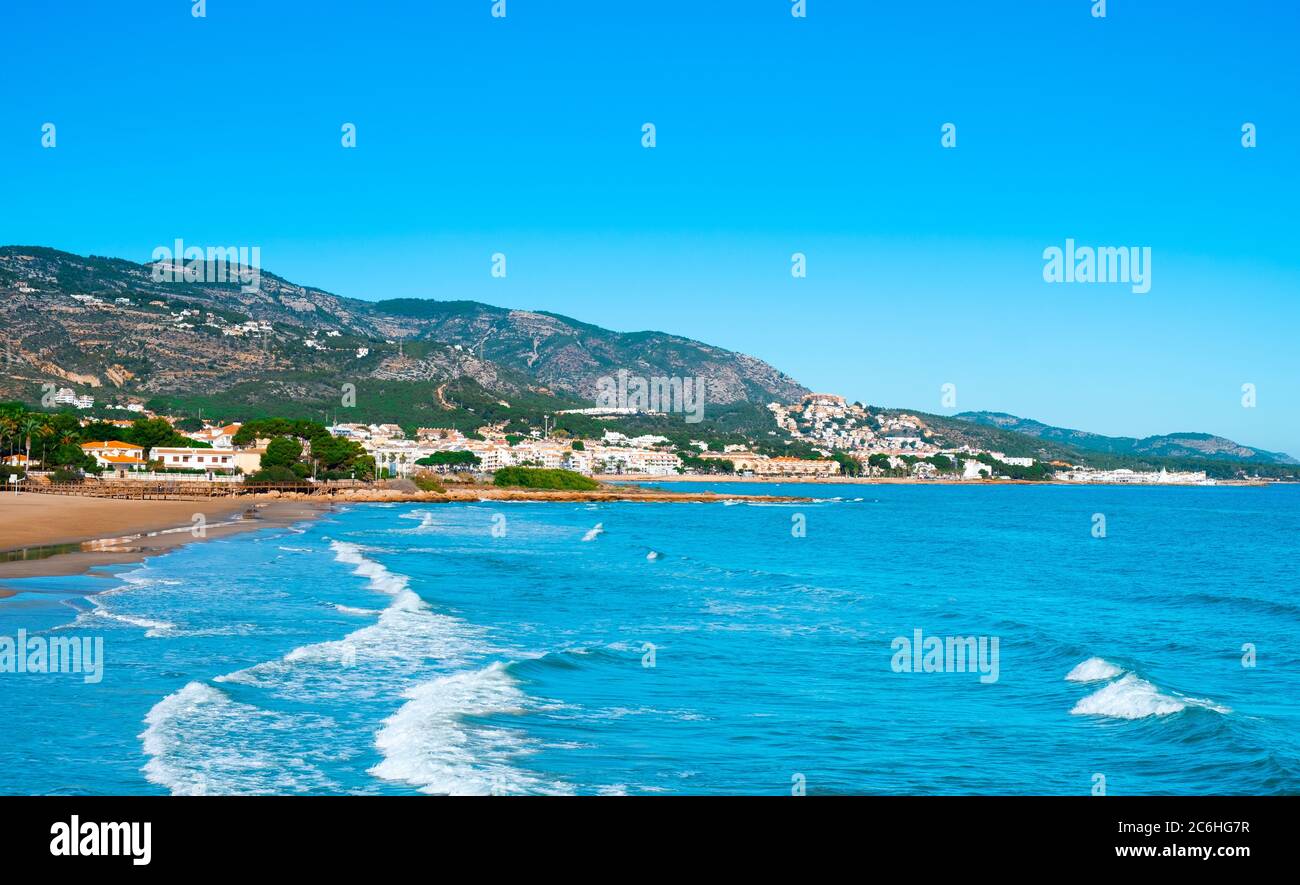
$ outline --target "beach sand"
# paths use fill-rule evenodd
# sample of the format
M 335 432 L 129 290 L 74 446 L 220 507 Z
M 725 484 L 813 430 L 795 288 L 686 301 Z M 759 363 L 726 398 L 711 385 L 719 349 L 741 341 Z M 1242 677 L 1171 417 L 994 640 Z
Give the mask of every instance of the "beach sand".
M 232 533 L 288 524 L 313 517 L 329 507 L 327 503 L 300 500 L 268 501 L 218 498 L 188 501 L 129 500 L 38 494 L 0 495 L 0 596 L 12 595 L 2 584 L 6 578 L 80 574 L 95 566 L 134 562 L 188 542 L 222 537 Z M 194 517 L 201 513 L 206 524 L 203 535 L 194 535 Z

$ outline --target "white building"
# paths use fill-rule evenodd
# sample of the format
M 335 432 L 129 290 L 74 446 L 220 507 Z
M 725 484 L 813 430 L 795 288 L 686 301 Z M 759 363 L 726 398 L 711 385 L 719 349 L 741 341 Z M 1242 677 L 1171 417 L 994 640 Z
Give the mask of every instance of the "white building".
M 237 453 L 234 449 L 171 447 L 155 447 L 151 452 L 151 460 L 159 461 L 165 470 L 197 470 L 218 473 L 233 473 L 237 465 L 236 460 Z
M 216 449 L 230 449 L 233 445 L 233 439 L 243 425 L 237 423 L 218 427 L 206 426 L 199 431 L 182 434 L 185 436 L 196 441 L 206 443 Z
M 81 396 L 77 394 L 70 388 L 62 388 L 54 393 L 53 401 L 55 405 L 70 405 L 81 410 L 93 409 L 95 400 L 92 396 Z
M 84 453 L 94 457 L 98 466 L 120 473 L 143 469 L 146 465 L 143 455 L 143 447 L 116 440 L 105 441 L 84 443 L 80 446 Z

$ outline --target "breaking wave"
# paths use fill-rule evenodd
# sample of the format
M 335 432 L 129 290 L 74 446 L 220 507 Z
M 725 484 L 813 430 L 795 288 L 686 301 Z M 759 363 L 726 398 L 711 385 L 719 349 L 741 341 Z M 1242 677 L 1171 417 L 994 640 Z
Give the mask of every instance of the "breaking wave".
M 1066 676 L 1067 680 L 1078 682 L 1114 681 L 1079 700 L 1070 711 L 1072 715 L 1096 716 L 1115 719 L 1132 720 L 1173 715 L 1191 708 L 1202 709 L 1224 714 L 1231 712 L 1230 708 L 1215 703 L 1209 700 L 1160 691 L 1155 685 L 1134 673 L 1126 673 L 1119 667 L 1100 658 L 1091 658 L 1078 665 Z
M 1123 671 L 1117 666 L 1099 657 L 1093 657 L 1079 664 L 1070 671 L 1065 678 L 1067 681 L 1078 682 L 1090 682 L 1108 680 L 1120 675 Z

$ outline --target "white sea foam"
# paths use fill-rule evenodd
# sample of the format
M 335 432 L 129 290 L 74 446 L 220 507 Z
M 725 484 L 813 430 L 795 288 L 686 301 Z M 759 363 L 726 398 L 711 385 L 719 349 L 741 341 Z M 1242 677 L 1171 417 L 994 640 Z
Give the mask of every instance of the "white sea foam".
M 375 745 L 384 757 L 369 773 L 386 780 L 410 784 L 429 794 L 470 795 L 525 793 L 563 794 L 571 791 L 567 784 L 546 781 L 513 765 L 512 761 L 533 751 L 529 742 L 517 729 L 467 727 L 465 717 L 523 713 L 527 698 L 499 661 L 483 669 L 439 677 L 404 691 L 406 703 L 386 721 L 375 737 Z
M 1121 668 L 1099 657 L 1092 657 L 1075 666 L 1065 678 L 1067 681 L 1078 682 L 1092 682 L 1112 679 L 1118 676 L 1123 672 Z
M 172 635 L 176 632 L 176 625 L 165 621 L 118 613 L 108 608 L 101 600 L 92 595 L 88 600 L 93 605 L 91 609 L 81 611 L 73 623 L 67 626 L 71 628 L 79 628 L 87 622 L 96 618 L 139 628 L 145 630 L 145 636 L 151 638 Z
M 1162 693 L 1151 683 L 1129 672 L 1116 681 L 1081 699 L 1070 712 L 1074 715 L 1089 715 L 1132 720 L 1155 716 L 1165 716 L 1181 712 L 1191 705 L 1225 714 L 1232 711 L 1228 708 L 1204 699 Z
M 595 540 L 599 535 L 604 534 L 603 523 L 597 523 L 597 525 L 585 533 L 582 539 L 583 542 L 589 542 Z
M 399 518 L 410 520 L 418 520 L 420 524 L 416 527 L 411 529 L 403 529 L 399 531 L 408 533 L 415 532 L 425 529 L 433 528 L 438 525 L 435 521 L 433 512 L 426 510 L 415 510 L 408 513 L 401 514 Z
M 337 603 L 331 603 L 332 607 L 341 613 L 362 616 L 375 616 L 381 614 L 381 610 L 348 606 Z
M 215 678 L 216 683 L 246 686 L 304 703 L 333 699 L 404 699 L 404 703 L 379 727 L 374 740 L 384 759 L 370 771 L 376 777 L 409 784 L 429 793 L 554 793 L 568 791 L 563 783 L 549 783 L 510 764 L 535 748 L 519 729 L 485 728 L 465 722 L 466 717 L 521 712 L 528 698 L 499 663 L 480 670 L 464 670 L 471 660 L 493 651 L 484 640 L 485 630 L 434 610 L 409 588 L 410 580 L 370 558 L 359 544 L 337 541 L 330 544 L 337 562 L 346 564 L 376 592 L 389 597 L 388 607 L 376 612 L 336 605 L 340 611 L 377 616 L 375 622 L 339 639 L 300 646 L 281 657 Z M 142 739 L 150 759 L 145 768 L 147 777 L 176 793 L 339 791 L 322 772 L 319 763 L 328 758 L 319 738 L 333 726 L 328 717 L 283 713 L 241 702 L 215 686 L 194 682 L 159 702 L 148 715 Z
M 368 578 L 370 588 L 394 596 L 408 592 L 409 578 L 392 572 L 380 563 L 366 557 L 359 545 L 347 542 L 333 541 L 330 548 L 335 552 L 337 561 L 355 566 L 354 574 Z
M 177 795 L 337 791 L 338 786 L 330 781 L 310 759 L 310 749 L 285 746 L 296 739 L 332 728 L 334 723 L 326 717 L 280 714 L 235 701 L 225 693 L 204 683 L 192 682 L 158 702 L 145 717 L 145 730 L 140 736 L 148 761 L 143 768 L 146 778 Z
M 380 563 L 367 557 L 360 545 L 336 541 L 331 544 L 337 561 L 354 566 L 353 573 L 367 578 L 369 588 L 392 598 L 387 608 L 374 613 L 378 620 L 339 639 L 309 644 L 291 650 L 281 659 L 263 662 L 216 678 L 219 683 L 236 683 L 264 688 L 281 697 L 292 697 L 310 694 L 319 697 L 335 697 L 350 693 L 371 697 L 395 694 L 435 666 L 448 669 L 466 665 L 469 655 L 484 650 L 483 631 L 457 618 L 435 612 L 409 588 L 409 577 L 393 572 Z M 361 614 L 365 609 L 350 609 L 349 613 Z

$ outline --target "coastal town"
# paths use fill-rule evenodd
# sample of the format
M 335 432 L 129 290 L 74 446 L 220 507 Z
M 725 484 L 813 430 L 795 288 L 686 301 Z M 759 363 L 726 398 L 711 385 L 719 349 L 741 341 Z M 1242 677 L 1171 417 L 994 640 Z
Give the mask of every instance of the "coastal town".
M 269 422 L 207 422 L 156 413 L 135 402 L 102 406 L 97 416 L 77 419 L 81 429 L 94 428 L 102 437 L 77 443 L 84 458 L 81 471 L 123 480 L 194 479 L 228 483 L 268 477 L 267 467 L 295 467 L 299 479 L 313 481 L 331 467 L 342 468 L 350 479 L 406 478 L 429 473 L 493 474 L 507 467 L 563 470 L 589 477 L 697 477 L 766 479 L 776 481 L 832 481 L 862 478 L 901 481 L 1054 481 L 1064 483 L 1211 485 L 1217 482 L 1203 471 L 1097 469 L 1060 460 L 1047 461 L 966 446 L 943 446 L 920 415 L 876 411 L 833 394 L 813 393 L 792 404 L 771 403 L 767 407 L 779 431 L 789 435 L 785 445 L 800 444 L 800 457 L 757 451 L 750 445 L 691 438 L 686 446 L 658 434 L 629 435 L 611 428 L 583 439 L 544 425 L 526 434 L 507 432 L 505 424 L 485 424 L 471 434 L 443 426 L 406 429 L 394 423 L 337 422 L 300 432 L 299 448 L 287 462 L 282 454 L 268 460 L 267 454 L 281 433 Z M 30 452 L 34 430 L 0 426 L 4 467 L 12 471 L 49 470 L 48 444 Z M 82 411 L 94 408 L 94 400 L 65 387 L 52 392 L 53 404 Z M 150 422 L 171 436 L 154 445 L 129 439 L 138 422 Z M 348 447 L 353 457 L 314 458 L 313 448 L 324 447 L 325 436 Z M 583 410 L 597 419 L 624 417 L 626 410 Z M 121 417 L 103 417 L 113 411 L 125 412 Z

